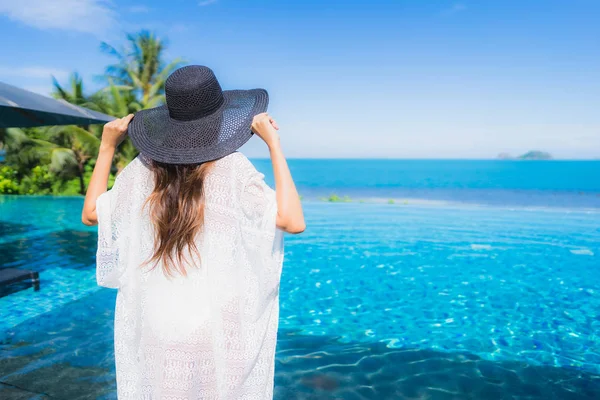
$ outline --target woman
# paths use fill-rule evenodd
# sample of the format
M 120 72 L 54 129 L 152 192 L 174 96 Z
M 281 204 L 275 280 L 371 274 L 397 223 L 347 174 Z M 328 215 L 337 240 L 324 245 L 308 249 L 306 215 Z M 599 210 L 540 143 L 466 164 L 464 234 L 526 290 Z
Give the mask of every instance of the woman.
M 278 323 L 278 293 L 283 254 L 282 232 L 299 233 L 306 229 L 299 197 L 281 149 L 275 121 L 266 114 L 268 95 L 263 89 L 223 91 L 211 69 L 199 66 L 188 66 L 174 72 L 165 83 L 166 105 L 110 122 L 104 128 L 100 150 L 83 207 L 82 220 L 87 225 L 98 224 L 97 279 L 100 286 L 118 289 L 115 317 L 115 351 L 118 399 L 272 399 L 276 338 Z M 272 161 L 276 188 L 275 192 L 265 184 L 263 177 L 238 150 L 252 135 L 254 131 L 268 146 Z M 141 154 L 119 174 L 112 189 L 107 192 L 107 184 L 114 152 L 127 133 Z

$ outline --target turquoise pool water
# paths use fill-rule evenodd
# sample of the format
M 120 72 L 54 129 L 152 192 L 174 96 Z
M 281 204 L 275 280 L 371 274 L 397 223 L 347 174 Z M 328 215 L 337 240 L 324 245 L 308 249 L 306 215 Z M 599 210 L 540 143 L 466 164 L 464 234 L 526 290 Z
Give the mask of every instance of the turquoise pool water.
M 306 201 L 305 206 L 309 229 L 303 235 L 286 238 L 286 259 L 281 285 L 281 315 L 276 370 L 276 399 L 380 399 L 413 398 L 446 399 L 481 398 L 600 399 L 600 210 L 581 208 L 542 208 L 475 206 L 467 204 L 337 203 Z M 40 271 L 41 291 L 26 290 L 0 298 L 1 319 L 0 398 L 45 398 L 49 396 L 62 399 L 115 398 L 112 334 L 114 291 L 95 286 L 94 273 L 95 230 L 79 224 L 80 198 L 0 198 L 0 268 L 23 267 Z

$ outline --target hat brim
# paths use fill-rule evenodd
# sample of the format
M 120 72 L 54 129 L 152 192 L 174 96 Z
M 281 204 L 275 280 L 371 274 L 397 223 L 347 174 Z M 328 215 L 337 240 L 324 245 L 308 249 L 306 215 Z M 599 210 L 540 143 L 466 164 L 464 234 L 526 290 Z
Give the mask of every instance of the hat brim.
M 267 110 L 269 99 L 267 91 L 263 89 L 253 89 L 251 90 L 233 90 L 223 91 L 224 102 L 214 113 L 198 119 L 189 121 L 182 121 L 171 118 L 166 105 L 137 112 L 128 128 L 128 133 L 135 147 L 144 155 L 155 161 L 171 164 L 194 164 L 218 159 L 236 151 L 252 137 L 251 125 L 253 117 Z

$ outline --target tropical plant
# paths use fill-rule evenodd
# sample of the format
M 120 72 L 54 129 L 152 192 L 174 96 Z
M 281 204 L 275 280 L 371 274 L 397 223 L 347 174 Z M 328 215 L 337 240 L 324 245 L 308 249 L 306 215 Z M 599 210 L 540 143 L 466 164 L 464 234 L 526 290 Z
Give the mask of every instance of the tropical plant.
M 38 165 L 32 169 L 30 173 L 21 179 L 20 185 L 20 192 L 23 194 L 33 194 L 44 195 L 53 193 L 53 185 L 55 178 L 49 170 L 47 165 L 42 166 Z
M 17 179 L 17 172 L 12 168 L 8 166 L 0 166 L 0 194 L 19 194 L 19 187 Z
M 50 173 L 59 178 L 65 180 L 76 178 L 79 184 L 79 194 L 85 194 L 86 185 L 84 179 L 85 167 L 92 157 L 97 153 L 100 141 L 92 132 L 76 126 L 54 126 L 56 127 L 31 129 L 27 133 L 24 129 L 12 128 L 6 130 L 5 139 L 5 145 L 7 149 L 7 164 L 16 166 L 17 177 L 23 178 L 38 166 L 47 166 Z
M 117 86 L 109 79 L 109 86 L 98 92 L 94 97 L 95 101 L 104 113 L 117 117 L 122 117 L 131 113 L 134 113 L 142 109 L 142 107 L 135 97 L 132 89 L 126 86 Z M 117 168 L 117 173 L 120 173 L 130 161 L 136 157 L 138 153 L 128 136 L 117 150 L 115 157 L 115 164 Z
M 84 92 L 84 86 L 82 78 L 77 72 L 74 72 L 70 75 L 68 88 L 61 86 L 57 79 L 52 75 L 53 85 L 53 90 L 52 94 L 55 98 L 64 100 L 72 104 L 88 108 L 96 111 L 100 111 L 100 107 L 97 105 L 92 96 L 86 96 Z
M 91 176 L 100 140 L 102 127 L 97 125 L 83 127 L 67 126 L 44 128 L 0 129 L 0 150 L 7 152 L 0 171 L 0 193 L 22 194 L 84 194 Z M 164 84 L 169 74 L 182 64 L 181 58 L 168 63 L 164 61 L 165 43 L 147 30 L 127 36 L 127 44 L 121 52 L 106 43 L 102 43 L 102 50 L 115 57 L 116 62 L 106 68 L 106 86 L 93 93 L 87 92 L 82 78 L 76 71 L 70 75 L 68 83 L 63 86 L 53 77 L 53 96 L 73 104 L 119 117 L 161 104 L 164 100 Z M 118 174 L 138 153 L 128 138 L 120 145 L 115 158 L 115 166 Z M 115 177 L 111 174 L 109 186 Z
M 106 76 L 122 88 L 131 88 L 143 108 L 149 108 L 157 106 L 164 102 L 164 84 L 168 76 L 183 63 L 183 59 L 177 59 L 167 64 L 163 58 L 166 47 L 165 43 L 154 34 L 148 31 L 142 31 L 136 34 L 127 35 L 128 44 L 120 51 L 103 41 L 100 48 L 106 53 L 117 58 L 117 62 L 106 67 Z
M 49 167 L 51 172 L 60 177 L 67 178 L 76 177 L 79 183 L 79 194 L 85 194 L 86 186 L 84 178 L 85 168 L 88 163 L 97 153 L 100 143 L 100 139 L 91 132 L 82 128 L 75 126 L 58 126 L 46 129 L 45 134 L 46 140 L 55 145 L 50 149 L 51 159 Z
M 50 151 L 55 145 L 38 137 L 38 130 L 34 129 L 29 129 L 9 128 L 5 130 L 3 141 L 6 152 L 6 157 L 5 161 L 7 165 L 11 165 L 15 170 L 18 177 L 23 177 L 34 167 L 41 164 L 48 164 L 50 161 Z
M 139 101 L 136 98 L 133 90 L 131 87 L 122 85 L 116 85 L 113 81 L 109 79 L 109 85 L 105 88 L 101 90 L 94 95 L 94 100 L 101 108 L 104 113 L 117 117 L 121 117 L 139 111 L 143 108 Z
M 133 94 L 133 89 L 127 86 L 117 86 L 109 79 L 109 86 L 100 90 L 88 97 L 83 94 L 83 82 L 77 73 L 73 73 L 70 80 L 71 91 L 67 91 L 54 80 L 55 90 L 54 95 L 67 101 L 117 117 L 122 116 L 139 111 L 142 107 Z M 67 171 L 66 175 L 71 175 L 74 170 L 79 182 L 83 182 L 83 169 L 89 157 L 86 151 L 82 151 L 82 146 L 77 146 L 70 152 L 65 152 L 64 149 L 54 151 L 52 170 L 59 168 Z M 116 152 L 115 162 L 118 173 L 138 154 L 130 140 L 126 139 Z M 82 132 L 70 129 L 56 128 L 57 132 L 61 132 L 76 136 L 75 143 L 85 143 L 81 139 Z M 101 133 L 99 127 L 95 126 L 83 129 L 99 137 Z M 64 137 L 58 142 L 65 143 Z M 74 143 L 73 139 L 67 142 Z M 95 145 L 91 147 L 93 151 Z

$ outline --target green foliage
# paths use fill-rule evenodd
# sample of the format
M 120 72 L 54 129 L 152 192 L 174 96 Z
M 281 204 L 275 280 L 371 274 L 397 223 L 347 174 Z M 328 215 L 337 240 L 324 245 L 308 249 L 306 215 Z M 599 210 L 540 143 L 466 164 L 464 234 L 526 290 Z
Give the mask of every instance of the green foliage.
M 389 199 L 388 202 L 388 204 L 395 204 L 395 200 L 393 199 Z
M 65 181 L 66 180 L 56 180 L 52 185 L 52 192 L 60 195 L 69 196 L 75 196 L 79 194 L 79 189 L 80 187 L 78 178 Z
M 69 195 L 84 194 L 90 179 L 100 143 L 102 126 L 62 126 L 19 129 L 13 128 L 0 130 L 0 147 L 6 151 L 5 163 L 0 165 L 0 194 L 40 194 Z M 165 42 L 152 33 L 143 31 L 127 36 L 127 45 L 121 52 L 104 42 L 101 47 L 103 51 L 116 58 L 116 63 L 106 68 L 107 86 L 94 93 L 88 93 L 82 77 L 74 71 L 71 75 L 67 84 L 62 85 L 53 77 L 53 96 L 67 102 L 118 117 L 156 106 L 164 102 L 164 83 L 172 71 L 182 65 L 180 58 L 170 62 L 165 61 Z M 118 173 L 139 154 L 127 137 L 116 152 L 114 172 Z M 114 174 L 110 174 L 109 187 L 114 183 Z
M 50 150 L 55 145 L 40 138 L 39 129 L 26 129 L 10 128 L 6 130 L 4 138 L 4 145 L 6 152 L 6 163 L 14 168 L 17 172 L 17 176 L 21 177 L 27 174 L 33 168 L 38 165 L 50 162 Z
M 50 172 L 48 166 L 36 166 L 31 170 L 30 174 L 22 178 L 20 185 L 20 194 L 30 194 L 45 195 L 53 193 L 53 184 L 55 177 Z
M 63 88 L 53 75 L 52 79 L 54 88 L 52 94 L 55 98 L 64 100 L 72 104 L 88 108 L 99 111 L 99 108 L 92 99 L 84 94 L 84 86 L 82 78 L 77 72 L 73 72 L 69 78 L 69 88 Z
M 167 64 L 163 59 L 166 48 L 166 43 L 154 34 L 148 31 L 142 31 L 136 34 L 128 34 L 127 39 L 127 45 L 122 50 L 118 50 L 114 47 L 106 43 L 102 43 L 101 48 L 104 52 L 117 59 L 117 63 L 107 66 L 106 73 L 109 83 L 113 82 L 121 87 L 131 90 L 143 108 L 149 108 L 157 106 L 164 102 L 164 84 L 168 76 L 184 62 L 179 58 Z
M 85 168 L 93 159 L 99 148 L 100 140 L 92 131 L 75 126 L 57 126 L 48 128 L 17 129 L 13 128 L 6 130 L 4 137 L 4 145 L 6 149 L 6 163 L 15 172 L 14 176 L 22 194 L 84 194 L 86 186 L 84 182 L 84 174 Z M 8 187 L 2 193 L 12 194 L 16 193 L 13 189 Z M 74 193 L 73 189 L 75 182 L 77 189 Z
M 8 166 L 2 166 L 0 169 L 0 194 L 19 194 L 20 192 L 19 185 L 17 179 L 17 171 L 12 168 Z
M 330 202 L 350 202 L 352 201 L 350 197 L 348 196 L 341 197 L 336 194 L 332 194 L 327 198 L 323 198 L 322 200 Z

